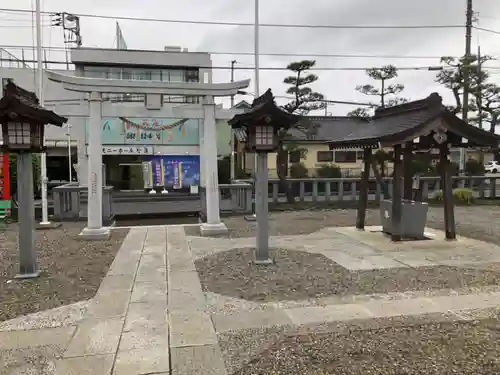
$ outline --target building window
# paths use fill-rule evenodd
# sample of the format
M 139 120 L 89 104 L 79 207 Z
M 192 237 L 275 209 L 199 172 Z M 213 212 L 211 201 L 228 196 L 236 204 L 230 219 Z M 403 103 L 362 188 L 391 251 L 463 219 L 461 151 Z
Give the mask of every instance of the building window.
M 163 81 L 176 82 L 186 82 L 184 76 L 183 71 L 181 70 L 169 70 L 169 77 L 167 81 L 164 77 Z
M 317 162 L 332 162 L 333 160 L 333 151 L 318 151 L 317 154 Z
M 335 162 L 338 163 L 355 163 L 357 160 L 357 152 L 355 151 L 336 151 L 335 154 Z
M 299 163 L 301 159 L 301 152 L 299 151 L 293 151 L 289 152 L 289 162 L 292 163 Z
M 363 160 L 363 156 L 364 152 L 362 151 L 358 151 L 357 150 L 356 155 L 357 160 Z
M 185 71 L 185 82 L 199 82 L 199 70 L 197 69 L 195 70 L 191 69 L 190 69 Z

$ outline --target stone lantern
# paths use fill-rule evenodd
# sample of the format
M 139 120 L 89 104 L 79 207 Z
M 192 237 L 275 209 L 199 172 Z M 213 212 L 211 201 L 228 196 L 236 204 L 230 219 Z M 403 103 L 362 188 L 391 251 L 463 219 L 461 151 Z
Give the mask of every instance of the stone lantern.
M 268 213 L 268 153 L 277 151 L 280 145 L 278 137 L 278 131 L 286 130 L 298 123 L 301 117 L 285 111 L 276 105 L 273 94 L 269 88 L 262 96 L 255 99 L 252 104 L 251 109 L 245 113 L 236 115 L 228 122 L 232 129 L 243 129 L 246 133 L 246 141 L 243 148 L 248 152 L 257 153 L 257 158 L 255 188 L 255 211 L 257 219 L 257 237 L 255 264 L 270 264 L 274 262 L 269 256 Z
M 33 172 L 32 154 L 44 151 L 44 130 L 46 123 L 61 127 L 68 120 L 40 106 L 39 101 L 35 94 L 21 88 L 9 80 L 5 87 L 3 96 L 0 100 L 0 122 L 2 129 L 2 149 L 7 152 L 17 154 L 18 221 L 23 235 L 19 230 L 20 271 L 17 278 L 28 278 L 37 277 L 39 273 L 36 257 L 35 244 L 35 228 Z

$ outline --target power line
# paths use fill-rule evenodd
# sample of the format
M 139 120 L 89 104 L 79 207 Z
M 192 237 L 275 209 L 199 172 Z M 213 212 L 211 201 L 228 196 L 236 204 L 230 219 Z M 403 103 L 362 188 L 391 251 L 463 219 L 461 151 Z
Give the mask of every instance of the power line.
M 259 55 L 264 56 L 294 57 L 313 57 L 336 58 L 366 58 L 389 59 L 440 59 L 442 56 L 404 55 L 388 55 L 366 54 L 340 54 L 318 53 L 259 53 Z M 255 52 L 241 52 L 219 51 L 193 51 L 199 53 L 205 53 L 213 55 L 230 55 L 253 56 Z M 35 47 L 28 45 L 0 45 L 0 48 L 16 50 L 32 49 Z M 44 46 L 41 48 L 48 50 L 61 51 L 65 51 L 65 47 L 48 46 Z M 451 56 L 458 59 L 460 56 Z M 449 56 L 448 54 L 443 54 L 443 56 Z
M 492 33 L 500 35 L 500 31 L 495 30 L 491 29 L 485 28 L 474 26 L 474 29 L 481 31 Z
M 464 25 L 379 25 L 326 25 L 286 24 L 260 23 L 258 27 L 271 27 L 294 28 L 305 28 L 338 29 L 439 29 L 464 28 Z M 111 16 L 77 13 L 72 13 L 72 15 L 82 18 L 86 17 L 91 18 L 131 21 L 156 22 L 167 23 L 189 24 L 208 25 L 231 26 L 249 26 L 253 27 L 255 23 L 253 23 L 218 21 L 205 21 L 183 20 L 164 19 L 154 18 L 127 17 L 123 16 Z M 32 13 L 34 10 L 24 9 L 18 9 L 0 8 L 0 12 L 25 13 Z M 49 15 L 56 13 L 45 11 L 41 13 Z
M 18 29 L 31 28 L 31 29 L 36 27 L 32 25 L 0 25 L 0 28 L 13 28 Z M 48 28 L 52 26 L 52 25 L 49 24 L 45 25 L 42 24 L 41 27 Z
M 314 71 L 364 71 L 368 69 L 372 69 L 377 67 L 370 66 L 372 67 L 315 67 L 307 70 Z M 397 70 L 402 71 L 433 71 L 446 70 L 446 68 L 441 66 L 405 66 L 401 67 L 397 67 Z M 230 70 L 232 68 L 229 66 L 207 66 L 203 67 L 198 67 L 196 68 L 203 69 Z M 260 67 L 259 70 L 278 71 L 286 71 L 289 70 L 285 67 Z M 256 69 L 252 66 L 243 66 L 239 65 L 234 67 L 235 70 L 251 70 Z M 66 62 L 54 60 L 47 60 L 43 63 L 50 64 L 66 64 Z M 33 60 L 24 59 L 24 63 L 31 63 L 36 62 Z M 13 61 L 12 59 L 0 58 L 0 61 Z

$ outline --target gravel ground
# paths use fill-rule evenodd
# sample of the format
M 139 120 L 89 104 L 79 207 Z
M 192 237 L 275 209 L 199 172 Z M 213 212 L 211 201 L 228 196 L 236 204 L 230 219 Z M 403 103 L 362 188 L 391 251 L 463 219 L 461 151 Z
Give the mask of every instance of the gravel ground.
M 280 332 L 275 328 L 267 331 L 254 332 L 253 336 L 248 332 L 219 336 L 221 346 L 232 375 L 350 375 L 355 374 L 386 375 L 428 375 L 443 374 L 488 375 L 500 373 L 500 327 L 497 320 L 489 318 L 475 321 L 455 321 L 441 317 L 434 321 L 435 317 L 402 317 L 394 319 L 384 319 L 368 321 L 360 324 L 338 325 L 334 324 L 319 331 L 295 334 Z M 244 362 L 235 357 L 241 353 L 249 358 Z M 251 344 L 247 341 L 249 337 L 253 337 Z
M 0 232 L 0 322 L 26 314 L 53 308 L 91 298 L 93 297 L 99 286 L 127 233 L 127 229 L 113 230 L 111 240 L 99 242 L 80 241 L 76 238 L 85 225 L 81 223 L 65 223 L 62 227 L 50 230 L 41 230 L 37 231 L 36 241 L 37 253 L 41 274 L 37 279 L 20 281 L 12 279 L 18 271 L 18 225 L 11 225 L 6 232 Z
M 500 273 L 483 270 L 459 268 L 444 266 L 414 268 L 398 268 L 362 271 L 349 271 L 323 255 L 282 249 L 274 249 L 272 255 L 277 263 L 272 266 L 258 266 L 253 264 L 254 249 L 237 249 L 218 253 L 196 260 L 195 264 L 204 290 L 246 300 L 262 301 L 302 300 L 330 296 L 337 296 L 414 291 L 422 291 L 434 289 L 450 289 L 481 286 L 496 285 L 500 283 Z
M 356 210 L 327 209 L 323 210 L 312 210 L 277 212 L 269 213 L 270 236 L 285 235 L 296 235 L 313 233 L 325 227 L 340 226 L 354 226 L 356 221 Z M 460 235 L 497 244 L 500 244 L 500 206 L 471 206 L 469 207 L 455 207 L 455 217 L 457 225 L 457 233 Z M 240 215 L 223 219 L 229 230 L 229 237 L 234 238 L 255 236 L 256 230 L 256 223 L 247 221 Z M 429 207 L 427 226 L 436 229 L 444 229 L 443 207 Z M 380 225 L 380 218 L 378 209 L 368 209 L 366 219 L 366 225 Z M 190 232 L 189 235 L 197 235 Z

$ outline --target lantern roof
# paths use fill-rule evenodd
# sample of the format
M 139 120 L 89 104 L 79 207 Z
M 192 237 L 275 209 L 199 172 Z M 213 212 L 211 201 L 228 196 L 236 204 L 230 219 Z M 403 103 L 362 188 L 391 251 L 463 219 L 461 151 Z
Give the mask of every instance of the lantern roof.
M 270 126 L 281 129 L 283 128 L 287 129 L 290 128 L 300 121 L 301 116 L 289 113 L 276 105 L 271 89 L 268 89 L 264 94 L 254 99 L 250 109 L 244 113 L 235 115 L 228 123 L 233 129 L 253 127 L 262 124 L 262 120 L 266 119 L 265 123 Z
M 0 123 L 4 123 L 12 120 L 12 114 L 16 114 L 27 122 L 38 123 L 42 125 L 49 124 L 61 127 L 68 119 L 60 116 L 52 111 L 41 106 L 39 100 L 35 94 L 18 86 L 9 79 L 4 89 L 4 94 L 0 101 Z

